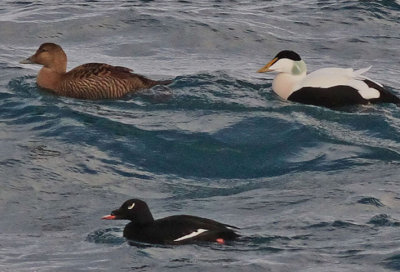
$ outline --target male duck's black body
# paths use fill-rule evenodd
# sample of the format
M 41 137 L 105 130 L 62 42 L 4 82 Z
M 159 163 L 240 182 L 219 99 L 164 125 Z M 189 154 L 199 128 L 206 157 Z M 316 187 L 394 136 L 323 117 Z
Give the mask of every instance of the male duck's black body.
M 307 74 L 306 64 L 296 52 L 285 50 L 279 53 L 266 65 L 258 71 L 260 73 L 272 71 L 279 72 L 273 81 L 273 89 L 281 98 L 292 101 L 302 103 L 330 107 L 339 107 L 358 104 L 381 103 L 391 103 L 400 104 L 400 99 L 396 96 L 387 90 L 380 84 L 369 79 L 362 75 L 371 68 L 368 68 L 355 71 L 351 68 L 347 69 L 339 68 L 323 68 Z
M 137 199 L 132 199 L 125 202 L 119 209 L 115 210 L 109 215 L 102 218 L 111 220 L 120 219 L 132 220 L 124 227 L 123 236 L 129 240 L 140 242 L 156 244 L 182 244 L 193 243 L 203 241 L 223 243 L 227 240 L 232 240 L 240 236 L 232 230 L 237 228 L 208 219 L 189 215 L 180 215 L 172 216 L 156 220 L 155 221 L 146 203 Z

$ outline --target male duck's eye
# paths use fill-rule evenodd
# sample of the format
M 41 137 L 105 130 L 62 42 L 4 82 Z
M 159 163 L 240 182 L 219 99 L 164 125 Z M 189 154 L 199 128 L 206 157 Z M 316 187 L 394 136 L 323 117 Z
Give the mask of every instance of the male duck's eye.
M 135 203 L 132 203 L 129 207 L 128 205 L 128 209 L 133 209 L 133 208 L 135 205 Z

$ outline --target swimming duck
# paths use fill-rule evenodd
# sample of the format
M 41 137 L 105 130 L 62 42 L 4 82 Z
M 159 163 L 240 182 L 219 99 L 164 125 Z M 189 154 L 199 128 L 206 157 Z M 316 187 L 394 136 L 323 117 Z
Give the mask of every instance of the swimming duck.
M 66 73 L 67 63 L 67 57 L 64 51 L 59 45 L 52 43 L 43 43 L 36 52 L 35 54 L 19 63 L 26 64 L 39 64 L 43 65 L 37 77 L 37 84 L 43 88 L 51 91 L 59 95 L 83 99 L 103 99 L 120 98 L 128 93 L 143 89 L 150 88 L 156 85 L 165 85 L 173 82 L 169 80 L 163 81 L 158 81 L 152 80 L 140 75 L 132 73 L 131 69 L 119 66 L 114 66 L 102 63 L 91 63 L 80 65 Z
M 339 107 L 358 104 L 381 103 L 391 103 L 400 104 L 400 99 L 396 96 L 387 90 L 380 84 L 362 75 L 368 71 L 371 67 L 354 71 L 351 67 L 347 69 L 341 68 L 325 68 L 317 70 L 307 75 L 307 71 L 306 64 L 296 52 L 285 50 L 278 53 L 271 61 L 257 72 L 262 73 L 272 71 L 279 73 L 274 79 L 272 85 L 274 92 L 284 99 L 301 103 L 330 107 Z
M 179 215 L 171 216 L 156 220 L 154 220 L 148 206 L 144 201 L 137 199 L 131 199 L 124 202 L 120 208 L 111 212 L 111 214 L 103 217 L 101 219 L 112 220 L 123 219 L 132 221 L 124 227 L 123 235 L 126 239 L 141 242 L 155 244 L 185 244 L 199 242 L 199 241 L 216 242 L 222 244 L 227 240 L 232 240 L 240 236 L 233 230 L 238 228 L 209 219 L 187 215 Z

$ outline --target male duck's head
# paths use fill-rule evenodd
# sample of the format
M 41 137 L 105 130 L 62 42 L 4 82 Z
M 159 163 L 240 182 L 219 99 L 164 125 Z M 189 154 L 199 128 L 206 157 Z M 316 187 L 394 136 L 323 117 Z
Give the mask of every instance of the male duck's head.
M 271 72 L 271 71 L 281 73 L 286 73 L 294 75 L 298 75 L 303 74 L 306 70 L 306 65 L 299 55 L 293 51 L 285 50 L 280 52 L 267 64 L 256 72 L 260 73 Z

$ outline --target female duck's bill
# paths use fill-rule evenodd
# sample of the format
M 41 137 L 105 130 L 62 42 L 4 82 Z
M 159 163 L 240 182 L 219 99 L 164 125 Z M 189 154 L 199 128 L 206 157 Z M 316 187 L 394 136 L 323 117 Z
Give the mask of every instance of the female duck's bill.
M 119 66 L 114 66 L 102 63 L 90 63 L 81 65 L 68 72 L 66 71 L 67 65 L 67 57 L 64 51 L 59 45 L 52 43 L 44 43 L 39 48 L 35 54 L 25 60 L 20 62 L 24 64 L 38 64 L 43 65 L 37 77 L 37 84 L 42 88 L 49 90 L 58 95 L 84 99 L 103 99 L 120 98 L 127 94 L 143 89 L 151 88 L 156 85 L 166 85 L 171 83 L 171 80 L 161 81 L 152 80 L 140 75 L 133 73 L 131 69 Z
M 131 222 L 125 226 L 123 233 L 125 238 L 138 242 L 156 244 L 184 244 L 200 242 L 211 242 L 224 243 L 229 240 L 234 240 L 240 236 L 234 231 L 236 227 L 228 225 L 209 219 L 187 215 L 177 215 L 155 220 L 154 219 L 147 205 L 144 201 L 137 199 L 130 199 L 122 204 L 119 209 L 115 210 L 109 215 L 102 217 L 102 219 L 111 220 L 116 220 L 121 219 L 130 220 Z
M 307 75 L 307 68 L 305 63 L 297 53 L 287 50 L 279 52 L 269 63 L 257 71 L 260 73 L 269 72 L 277 72 L 278 74 L 274 79 L 272 85 L 274 92 L 284 99 L 301 103 L 330 107 L 339 107 L 358 104 L 381 103 L 394 103 L 398 105 L 400 102 L 399 98 L 387 90 L 380 84 L 364 76 L 363 73 L 367 72 L 370 68 L 358 70 L 339 68 L 325 68 L 317 70 Z

